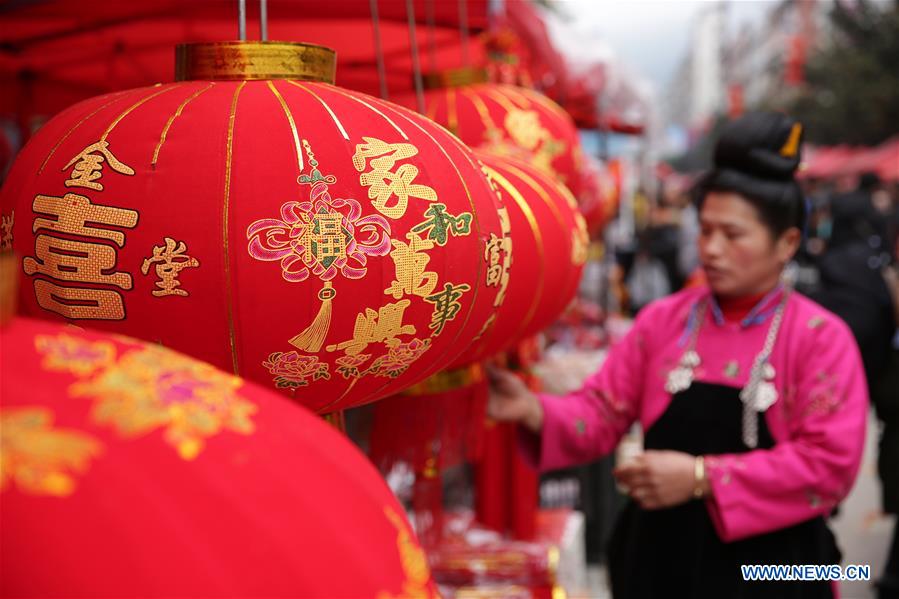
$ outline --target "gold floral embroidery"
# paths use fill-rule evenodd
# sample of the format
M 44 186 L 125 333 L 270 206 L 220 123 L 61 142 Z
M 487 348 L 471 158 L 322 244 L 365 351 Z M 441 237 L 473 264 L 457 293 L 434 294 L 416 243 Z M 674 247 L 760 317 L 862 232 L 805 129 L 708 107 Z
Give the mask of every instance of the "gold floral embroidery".
M 99 341 L 93 342 L 65 334 L 60 334 L 55 336 L 41 335 L 35 336 L 35 349 L 44 356 L 42 367 L 49 370 L 70 372 L 78 376 L 87 376 L 99 369 L 106 368 L 113 364 L 116 354 L 115 346 L 107 341 Z
M 401 597 L 405 599 L 435 599 L 439 598 L 430 581 L 431 577 L 426 555 L 414 540 L 405 523 L 393 509 L 388 507 L 384 510 L 386 516 L 397 530 L 397 548 L 399 553 L 401 566 L 405 576 L 401 592 L 397 595 L 386 591 L 379 592 L 377 599 L 397 599 Z
M 360 369 L 363 364 L 371 358 L 371 354 L 359 354 L 357 355 L 347 355 L 339 357 L 335 361 L 338 367 L 336 371 L 344 377 L 344 379 L 359 378 L 365 376 L 366 372 Z
M 382 377 L 395 378 L 402 374 L 430 348 L 431 340 L 427 338 L 423 340 L 415 339 L 407 343 L 403 343 L 388 349 L 388 353 L 376 359 L 367 373 Z
M 92 419 L 101 424 L 109 424 L 123 437 L 132 437 L 149 433 L 162 427 L 165 441 L 174 447 L 183 459 L 193 459 L 202 451 L 206 439 L 226 429 L 241 434 L 251 434 L 254 429 L 250 416 L 257 411 L 256 406 L 239 395 L 237 391 L 244 384 L 239 378 L 220 372 L 211 366 L 164 349 L 151 346 L 143 346 L 128 350 L 116 357 L 114 347 L 109 342 L 92 342 L 61 334 L 55 337 L 43 336 L 36 339 L 36 347 L 45 357 L 45 367 L 57 370 L 67 370 L 81 379 L 70 385 L 69 392 L 72 397 L 88 397 L 94 400 Z
M 0 491 L 5 490 L 14 482 L 23 492 L 39 495 L 68 496 L 74 492 L 76 484 L 73 474 L 85 472 L 93 458 L 102 452 L 102 444 L 94 438 L 79 431 L 53 428 L 53 414 L 49 409 L 41 407 L 22 407 L 0 409 Z
M 307 379 L 311 378 L 314 382 L 321 379 L 330 379 L 329 364 L 320 362 L 317 356 L 300 355 L 295 351 L 288 352 L 273 352 L 263 364 L 274 377 L 277 388 L 294 388 L 308 385 Z

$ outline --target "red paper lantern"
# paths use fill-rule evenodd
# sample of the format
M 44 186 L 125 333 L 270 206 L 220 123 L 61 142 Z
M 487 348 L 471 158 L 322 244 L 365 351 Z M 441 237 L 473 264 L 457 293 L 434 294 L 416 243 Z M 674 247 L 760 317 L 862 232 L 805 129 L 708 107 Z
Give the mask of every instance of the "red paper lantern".
M 587 256 L 589 240 L 585 223 L 569 190 L 529 164 L 511 158 L 479 153 L 479 157 L 504 200 L 512 231 L 511 242 L 515 258 L 504 304 L 497 311 L 486 332 L 455 364 L 466 364 L 488 358 L 516 343 L 537 333 L 554 322 L 575 295 Z
M 467 79 L 454 79 L 449 75 L 433 84 L 446 86 L 426 91 L 426 115 L 446 127 L 471 147 L 498 155 L 515 157 L 528 162 L 540 170 L 565 184 L 576 197 L 580 194 L 582 153 L 577 130 L 569 115 L 558 105 L 542 94 L 525 88 L 491 83 L 484 83 L 456 86 L 451 85 Z M 404 103 L 409 104 L 413 99 L 405 98 Z
M 593 237 L 600 235 L 604 227 L 614 218 L 617 211 L 620 193 L 620 174 L 621 166 L 619 162 L 613 160 L 608 167 L 595 158 L 589 158 L 585 160 L 584 177 L 584 185 L 580 207 L 586 221 L 589 233 Z
M 181 597 L 437 597 L 425 556 L 407 522 L 403 510 L 367 458 L 323 420 L 261 388 L 175 352 L 133 340 L 20 317 L 0 330 L 0 506 L 0 596 Z
M 60 318 L 161 343 L 261 383 L 282 388 L 312 410 L 326 413 L 394 394 L 453 361 L 482 329 L 495 307 L 500 282 L 487 283 L 485 247 L 493 237 L 507 235 L 498 216 L 499 200 L 470 151 L 439 126 L 400 107 L 323 83 L 300 80 L 333 78 L 334 54 L 327 49 L 299 44 L 227 42 L 179 48 L 179 82 L 101 96 L 72 107 L 48 123 L 23 150 L 3 190 L 0 208 L 12 231 L 27 279 L 21 293 L 22 310 L 28 315 Z

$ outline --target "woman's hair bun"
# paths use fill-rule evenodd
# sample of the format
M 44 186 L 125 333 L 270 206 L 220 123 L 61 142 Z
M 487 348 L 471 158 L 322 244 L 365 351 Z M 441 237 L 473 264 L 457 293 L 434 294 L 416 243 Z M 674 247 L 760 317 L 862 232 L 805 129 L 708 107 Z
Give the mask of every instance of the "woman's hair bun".
M 800 122 L 784 114 L 769 112 L 752 112 L 727 123 L 722 130 L 714 151 L 714 163 L 716 169 L 738 171 L 756 178 L 777 181 L 787 181 L 792 179 L 800 162 L 803 130 Z

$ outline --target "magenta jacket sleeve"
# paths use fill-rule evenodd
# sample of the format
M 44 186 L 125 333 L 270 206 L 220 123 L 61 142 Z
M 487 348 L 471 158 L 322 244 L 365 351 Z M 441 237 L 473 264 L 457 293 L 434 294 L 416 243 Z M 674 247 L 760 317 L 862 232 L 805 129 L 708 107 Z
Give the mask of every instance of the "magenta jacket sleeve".
M 727 542 L 780 529 L 830 512 L 849 492 L 856 476 L 862 455 L 867 418 L 868 395 L 864 373 L 858 349 L 847 327 L 833 316 L 823 326 L 811 331 L 793 357 L 796 362 L 795 397 L 782 397 L 778 400 L 784 433 L 773 448 L 755 450 L 742 454 L 707 456 L 706 460 L 712 493 L 706 503 L 720 538 Z
M 648 307 L 638 317 L 633 327 L 620 342 L 611 349 L 599 372 L 589 378 L 580 390 L 564 396 L 539 395 L 544 414 L 542 433 L 538 436 L 522 431 L 519 436 L 519 445 L 528 461 L 542 471 L 562 468 L 591 461 L 612 451 L 638 416 L 643 386 L 647 337 L 645 333 Z

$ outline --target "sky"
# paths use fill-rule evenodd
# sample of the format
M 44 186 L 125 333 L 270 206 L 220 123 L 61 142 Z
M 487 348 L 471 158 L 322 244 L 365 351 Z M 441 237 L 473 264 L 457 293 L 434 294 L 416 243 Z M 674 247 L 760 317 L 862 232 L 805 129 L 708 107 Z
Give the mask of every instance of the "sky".
M 718 0 L 557 0 L 565 13 L 571 15 L 573 25 L 590 37 L 605 41 L 630 70 L 650 80 L 657 91 L 662 92 L 675 73 L 688 48 L 692 25 L 698 13 L 705 7 L 715 4 Z M 742 23 L 759 24 L 766 12 L 777 4 L 777 0 L 729 0 L 729 30 L 735 32 Z

